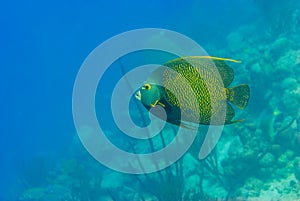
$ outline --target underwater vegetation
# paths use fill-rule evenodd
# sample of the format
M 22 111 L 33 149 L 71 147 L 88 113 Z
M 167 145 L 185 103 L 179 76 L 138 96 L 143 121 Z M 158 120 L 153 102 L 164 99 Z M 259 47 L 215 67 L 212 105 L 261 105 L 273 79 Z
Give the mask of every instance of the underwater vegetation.
M 228 55 L 232 58 L 240 59 L 242 63 L 233 67 L 236 74 L 237 83 L 249 83 L 251 90 L 251 97 L 248 108 L 241 113 L 237 113 L 238 118 L 245 119 L 245 122 L 233 124 L 225 127 L 221 138 L 217 146 L 209 156 L 203 160 L 198 160 L 196 155 L 203 138 L 197 139 L 188 152 L 179 160 L 171 166 L 165 169 L 154 173 L 142 175 L 132 175 L 122 174 L 105 168 L 92 158 L 82 146 L 76 136 L 68 154 L 59 161 L 49 163 L 47 156 L 42 157 L 20 164 L 20 179 L 24 187 L 24 191 L 20 193 L 18 201 L 102 201 L 106 200 L 123 201 L 188 201 L 211 200 L 300 200 L 300 52 L 299 7 L 294 6 L 299 2 L 290 0 L 291 4 L 283 4 L 289 8 L 278 9 L 282 4 L 276 5 L 264 15 L 272 21 L 269 29 L 265 29 L 256 35 L 260 22 L 242 26 L 231 32 L 226 38 L 227 46 L 221 49 L 211 44 L 207 47 L 208 52 L 215 55 Z M 128 141 L 128 147 L 133 153 L 142 151 L 146 152 L 157 150 L 167 144 L 176 133 L 176 127 L 169 125 L 157 138 L 148 140 L 146 144 L 135 144 Z M 256 5 L 263 11 L 270 1 L 264 0 L 256 0 Z

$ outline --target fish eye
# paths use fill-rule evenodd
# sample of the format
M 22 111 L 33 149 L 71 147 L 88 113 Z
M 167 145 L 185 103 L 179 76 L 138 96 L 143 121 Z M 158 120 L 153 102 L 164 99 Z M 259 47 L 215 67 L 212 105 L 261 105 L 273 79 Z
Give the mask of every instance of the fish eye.
M 151 85 L 149 84 L 145 84 L 143 87 L 143 89 L 150 90 L 151 89 Z

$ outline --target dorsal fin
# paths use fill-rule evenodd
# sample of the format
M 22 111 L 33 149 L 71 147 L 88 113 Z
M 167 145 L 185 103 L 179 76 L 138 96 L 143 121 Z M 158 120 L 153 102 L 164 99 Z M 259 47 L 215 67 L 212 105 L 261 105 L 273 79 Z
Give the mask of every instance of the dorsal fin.
M 229 66 L 222 60 L 213 60 L 213 61 L 215 64 L 218 70 L 223 81 L 224 86 L 225 88 L 229 86 L 232 82 L 234 78 L 234 73 L 233 69 Z
M 187 56 L 189 57 L 178 58 L 171 61 L 176 61 L 181 59 L 187 59 L 187 61 L 189 61 L 188 59 L 193 59 L 210 60 L 214 62 L 219 72 L 223 82 L 225 88 L 229 86 L 232 82 L 234 78 L 234 72 L 232 68 L 224 62 L 226 61 L 230 62 L 241 63 L 241 61 L 231 59 L 227 58 L 223 58 L 210 56 Z
M 190 57 L 195 57 L 203 59 L 211 59 L 215 61 L 216 60 L 224 61 L 228 61 L 232 62 L 241 63 L 241 61 L 228 58 L 224 58 L 211 56 L 206 55 L 208 56 L 192 56 Z

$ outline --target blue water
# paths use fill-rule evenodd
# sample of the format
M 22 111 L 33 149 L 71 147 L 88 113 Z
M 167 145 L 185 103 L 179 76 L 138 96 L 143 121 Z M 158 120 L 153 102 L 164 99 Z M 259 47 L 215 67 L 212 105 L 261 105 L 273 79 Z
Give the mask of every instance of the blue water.
M 23 185 L 20 178 L 20 173 L 23 166 L 36 158 L 42 157 L 49 158 L 50 163 L 45 165 L 50 171 L 59 167 L 62 159 L 67 160 L 69 155 L 76 156 L 76 149 L 72 150 L 76 133 L 72 113 L 72 92 L 75 79 L 81 64 L 92 50 L 107 39 L 120 33 L 134 29 L 145 28 L 161 28 L 173 30 L 186 35 L 205 47 L 210 54 L 218 54 L 212 56 L 228 57 L 241 56 L 245 52 L 244 58 L 255 59 L 243 67 L 237 67 L 236 84 L 245 82 L 251 86 L 251 97 L 245 117 L 255 122 L 255 118 L 265 114 L 263 110 L 270 106 L 270 115 L 276 108 L 269 100 L 279 104 L 279 110 L 287 110 L 280 102 L 281 94 L 287 93 L 285 88 L 280 86 L 281 80 L 290 75 L 299 87 L 300 78 L 295 76 L 296 70 L 291 74 L 287 73 L 284 77 L 273 77 L 279 73 L 267 74 L 273 70 L 265 70 L 261 63 L 264 73 L 259 77 L 253 71 L 253 63 L 259 63 L 265 55 L 262 50 L 268 49 L 268 45 L 262 44 L 261 50 L 257 50 L 260 42 L 272 43 L 283 36 L 291 41 L 293 50 L 299 49 L 299 40 L 295 42 L 300 31 L 289 27 L 292 18 L 286 16 L 286 26 L 278 26 L 268 33 L 267 27 L 285 20 L 269 18 L 279 12 L 283 13 L 282 18 L 289 13 L 299 11 L 299 4 L 283 3 L 285 7 L 280 5 L 281 0 L 277 0 L 270 4 L 263 0 L 259 1 L 249 0 L 242 1 L 236 0 L 197 1 L 193 0 L 181 1 L 148 1 L 144 0 L 136 1 L 66 1 L 25 1 L 17 0 L 2 2 L 0 9 L 1 32 L 0 36 L 1 56 L 0 64 L 2 70 L 0 75 L 1 107 L 1 120 L 0 127 L 2 139 L 0 143 L 1 150 L 0 155 L 0 200 L 17 200 L 28 187 Z M 241 42 L 247 41 L 251 35 L 252 45 L 241 49 L 237 48 L 237 52 L 229 50 L 228 37 L 232 32 L 239 32 L 244 37 Z M 106 98 L 110 96 L 111 90 L 110 86 L 117 81 L 109 76 L 122 76 L 122 72 L 108 72 L 108 76 L 105 81 L 108 87 L 98 92 Z M 102 114 L 107 129 L 118 133 L 113 123 Z M 283 115 L 277 120 L 281 124 L 286 115 L 299 120 L 299 116 L 293 116 L 290 111 L 283 111 Z M 286 49 L 279 53 L 271 53 L 276 61 L 290 50 Z M 251 26 L 255 26 L 250 33 L 239 31 L 240 27 Z M 132 63 L 125 59 L 125 68 L 129 70 L 140 62 Z M 238 132 L 256 132 L 248 128 Z M 252 49 L 259 54 L 250 53 L 245 49 Z M 276 95 L 265 95 L 272 92 L 277 89 Z M 294 149 L 294 157 L 299 157 L 299 153 Z M 295 133 L 299 132 L 299 126 L 292 131 Z M 275 64 L 276 62 L 265 60 L 266 63 Z M 114 139 L 116 144 L 124 142 Z M 80 156 L 78 152 L 78 163 L 81 163 Z M 103 102 L 104 106 L 109 106 L 108 102 Z M 108 110 L 107 118 L 112 118 Z M 103 172 L 107 171 L 104 167 L 100 167 Z M 300 106 L 296 99 L 296 108 Z M 131 183 L 127 177 L 126 184 Z M 229 128 L 235 130 L 234 126 Z M 264 115 L 269 118 L 269 114 Z M 52 185 L 50 181 L 47 185 Z M 103 190 L 103 194 L 108 193 Z M 41 187 L 45 186 L 46 181 Z

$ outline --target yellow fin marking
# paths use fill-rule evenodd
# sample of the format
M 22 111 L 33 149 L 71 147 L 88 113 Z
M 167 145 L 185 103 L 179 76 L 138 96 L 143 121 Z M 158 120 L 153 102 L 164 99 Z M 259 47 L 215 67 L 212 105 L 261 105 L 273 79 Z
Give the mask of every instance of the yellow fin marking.
M 240 63 L 242 62 L 238 60 L 234 60 L 229 58 L 224 58 L 209 56 L 198 56 L 199 58 L 210 59 L 217 60 L 228 61 L 233 62 Z
M 163 107 L 165 107 L 165 104 L 162 103 L 158 101 L 157 104 L 158 104 Z
M 187 60 L 192 58 L 205 59 L 220 60 L 224 61 L 228 61 L 237 63 L 241 63 L 241 61 L 228 58 L 223 58 L 211 56 L 187 56 L 189 57 L 184 57 L 175 59 L 173 60 L 182 59 L 187 59 Z
M 152 107 L 155 107 L 157 104 L 163 107 L 165 107 L 165 104 L 164 104 L 160 102 L 158 101 L 160 100 L 156 100 L 153 104 L 149 105 Z

